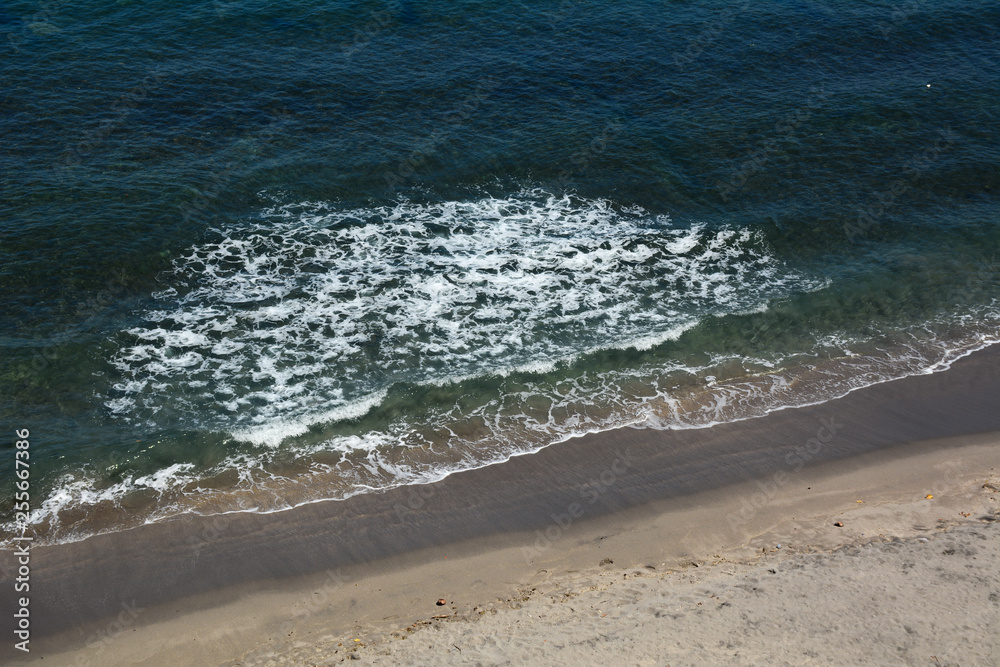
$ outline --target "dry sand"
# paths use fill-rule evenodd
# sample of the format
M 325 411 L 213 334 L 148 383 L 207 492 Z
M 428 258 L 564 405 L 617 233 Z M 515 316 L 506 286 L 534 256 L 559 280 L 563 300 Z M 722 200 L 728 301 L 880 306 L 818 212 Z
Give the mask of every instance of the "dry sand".
M 827 515 L 779 523 L 741 548 L 674 568 L 665 563 L 636 564 L 625 556 L 585 572 L 538 571 L 533 582 L 507 598 L 481 601 L 467 595 L 434 615 L 428 614 L 412 623 L 369 623 L 343 634 L 316 636 L 323 628 L 304 625 L 296 630 L 311 638 L 274 640 L 228 665 L 325 665 L 358 659 L 360 664 L 579 665 L 615 664 L 640 665 L 1000 665 L 1000 504 L 995 490 L 1000 482 L 995 473 L 947 490 L 947 497 L 872 506 L 864 503 L 835 515 L 840 527 Z
M 419 624 L 390 635 L 376 635 L 356 651 L 362 661 L 377 664 L 585 665 L 590 664 L 682 665 L 923 664 L 958 665 L 995 665 L 1000 663 L 1000 532 L 992 525 L 968 525 L 920 538 L 871 542 L 820 554 L 801 554 L 763 558 L 756 565 L 735 565 L 719 559 L 714 565 L 661 574 L 641 567 L 544 582 L 525 592 L 521 602 L 508 602 L 499 609 L 489 604 L 483 617 L 468 620 L 469 610 L 457 611 L 454 620 Z M 337 662 L 354 637 L 345 636 L 312 646 L 269 649 L 250 656 L 242 664 L 329 664 Z

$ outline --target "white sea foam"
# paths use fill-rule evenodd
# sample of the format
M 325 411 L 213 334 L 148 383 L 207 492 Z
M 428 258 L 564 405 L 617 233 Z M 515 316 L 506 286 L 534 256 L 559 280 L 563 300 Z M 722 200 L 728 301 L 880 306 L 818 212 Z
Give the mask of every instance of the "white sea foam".
M 105 406 L 121 419 L 155 421 L 179 414 L 197 415 L 205 427 L 228 430 L 241 439 L 267 446 L 306 432 L 311 424 L 360 416 L 350 408 L 396 383 L 434 384 L 534 367 L 544 368 L 602 348 L 648 348 L 674 338 L 706 316 L 765 308 L 768 299 L 814 288 L 823 281 L 793 272 L 776 260 L 757 233 L 748 229 L 674 225 L 668 218 L 598 200 L 553 197 L 536 190 L 510 197 L 344 210 L 329 202 L 279 206 L 242 225 L 217 231 L 218 239 L 196 247 L 175 263 L 169 287 L 157 296 L 161 305 L 146 314 L 145 323 L 132 329 L 112 361 L 121 376 Z
M 268 421 L 260 425 L 232 430 L 231 435 L 238 440 L 275 448 L 285 439 L 306 433 L 311 424 L 336 422 L 362 416 L 383 401 L 386 395 L 384 391 L 349 404 L 321 412 L 307 414 L 300 420 L 278 419 Z

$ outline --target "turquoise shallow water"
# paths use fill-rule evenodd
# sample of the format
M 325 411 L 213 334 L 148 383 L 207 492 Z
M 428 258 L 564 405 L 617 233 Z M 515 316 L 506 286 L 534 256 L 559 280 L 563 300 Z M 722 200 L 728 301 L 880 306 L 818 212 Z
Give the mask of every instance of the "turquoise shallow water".
M 0 298 L 3 302 L 0 408 L 6 427 L 32 430 L 33 531 L 42 539 L 64 541 L 186 511 L 271 510 L 423 480 L 497 461 L 580 433 L 626 425 L 660 428 L 698 427 L 826 399 L 877 381 L 942 369 L 955 357 L 997 339 L 1000 284 L 996 112 L 1000 10 L 994 3 L 654 3 L 650 2 L 450 3 L 392 2 L 200 3 L 8 3 L 0 12 L 4 87 L 0 97 Z M 0 508 L 13 506 L 13 466 L 1 473 Z

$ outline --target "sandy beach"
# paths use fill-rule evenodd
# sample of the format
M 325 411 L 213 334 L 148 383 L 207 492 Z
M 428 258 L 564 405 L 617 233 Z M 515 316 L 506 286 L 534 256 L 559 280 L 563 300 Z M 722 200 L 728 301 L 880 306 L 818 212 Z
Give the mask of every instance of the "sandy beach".
M 671 665 L 929 664 L 934 665 L 992 665 L 1000 656 L 1000 519 L 995 474 L 982 490 L 950 495 L 945 505 L 928 502 L 893 503 L 836 514 L 843 529 L 817 517 L 810 538 L 794 534 L 808 531 L 808 523 L 772 529 L 752 539 L 753 546 L 763 543 L 759 554 L 725 552 L 690 561 L 618 567 L 618 560 L 584 572 L 540 570 L 533 582 L 510 598 L 448 606 L 448 616 L 423 618 L 404 628 L 365 624 L 339 636 L 323 635 L 321 626 L 310 627 L 316 640 L 278 640 L 228 665 L 326 665 L 354 659 L 373 664 L 579 665 L 584 664 Z
M 388 664 L 595 664 L 612 659 L 635 664 L 995 664 L 1000 614 L 996 520 L 1000 495 L 1000 360 L 992 347 L 961 360 L 947 371 L 869 387 L 828 403 L 704 429 L 673 431 L 626 429 L 577 439 L 499 465 L 456 474 L 428 487 L 408 487 L 266 515 L 242 514 L 167 522 L 32 551 L 32 650 L 27 662 L 6 643 L 2 657 L 9 664 L 84 665 L 323 665 L 351 659 Z

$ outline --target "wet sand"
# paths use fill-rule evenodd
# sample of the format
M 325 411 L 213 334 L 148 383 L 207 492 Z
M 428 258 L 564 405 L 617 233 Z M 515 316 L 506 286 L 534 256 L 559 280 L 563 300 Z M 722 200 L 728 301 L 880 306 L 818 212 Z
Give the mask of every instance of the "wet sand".
M 30 661 L 48 664 L 264 664 L 285 655 L 290 664 L 306 664 L 305 650 L 315 662 L 343 660 L 345 638 L 369 658 L 405 664 L 406 653 L 391 653 L 392 635 L 419 621 L 443 624 L 464 622 L 432 615 L 478 616 L 488 603 L 511 606 L 526 592 L 555 580 L 567 590 L 584 589 L 573 581 L 627 578 L 637 568 L 659 578 L 667 571 L 718 560 L 753 568 L 758 553 L 782 542 L 781 554 L 837 548 L 838 544 L 865 544 L 875 536 L 907 538 L 925 524 L 933 530 L 957 521 L 987 525 L 992 495 L 981 487 L 1000 465 L 1000 351 L 994 346 L 959 361 L 949 371 L 873 386 L 821 405 L 780 411 L 759 419 L 688 431 L 619 430 L 575 439 L 502 464 L 450 476 L 436 484 L 319 503 L 271 515 L 238 514 L 173 521 L 32 551 L 31 594 L 32 634 Z M 1 660 L 21 660 L 9 640 L 0 649 Z M 13 596 L 4 595 L 0 614 L 11 620 Z M 442 645 L 436 658 L 465 660 Z M 458 632 L 476 634 L 491 626 L 475 623 Z M 836 528 L 832 521 L 847 511 L 853 518 Z

